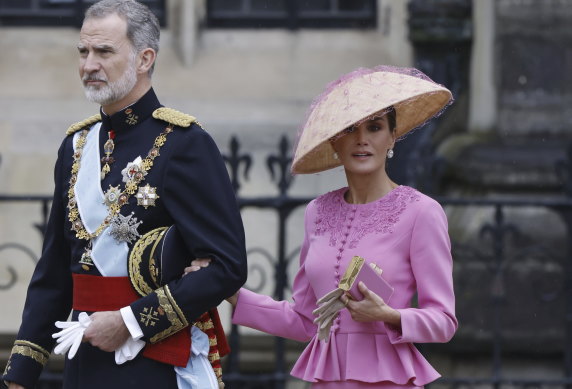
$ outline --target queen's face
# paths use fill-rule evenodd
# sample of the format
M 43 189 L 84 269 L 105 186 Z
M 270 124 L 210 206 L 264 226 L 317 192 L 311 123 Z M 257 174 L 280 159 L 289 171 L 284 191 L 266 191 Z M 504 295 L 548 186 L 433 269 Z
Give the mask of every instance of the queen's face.
M 385 167 L 388 150 L 393 148 L 395 141 L 395 135 L 390 129 L 386 114 L 384 116 L 371 119 L 365 121 L 344 131 L 345 134 L 332 141 L 332 145 L 345 169 L 346 173 L 354 175 L 369 175 L 378 172 Z

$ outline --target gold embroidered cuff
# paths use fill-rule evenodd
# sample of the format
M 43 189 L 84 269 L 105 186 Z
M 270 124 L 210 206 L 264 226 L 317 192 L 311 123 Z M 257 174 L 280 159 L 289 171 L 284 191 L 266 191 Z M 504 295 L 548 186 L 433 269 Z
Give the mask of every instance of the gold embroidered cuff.
M 173 298 L 169 288 L 166 284 L 165 286 L 155 291 L 157 295 L 160 307 L 166 314 L 171 326 L 165 330 L 153 336 L 150 340 L 151 343 L 155 343 L 175 333 L 188 326 L 189 324 L 182 311 Z
M 43 366 L 47 363 L 50 353 L 46 350 L 40 346 L 34 343 L 28 341 L 22 340 L 16 340 L 12 349 L 11 355 L 17 354 L 32 358 Z

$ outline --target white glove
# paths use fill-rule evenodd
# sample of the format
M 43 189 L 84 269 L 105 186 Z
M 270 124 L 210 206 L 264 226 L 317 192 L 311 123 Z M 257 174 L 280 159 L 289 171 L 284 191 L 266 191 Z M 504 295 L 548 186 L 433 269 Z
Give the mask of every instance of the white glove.
M 52 337 L 57 339 L 57 345 L 54 350 L 54 353 L 62 355 L 68 352 L 68 358 L 72 359 L 75 355 L 83 338 L 84 332 L 91 322 L 91 320 L 86 312 L 81 312 L 78 317 L 78 321 L 61 322 L 57 321 L 54 325 L 63 330 L 52 335 Z
M 329 334 L 332 323 L 334 319 L 345 306 L 341 299 L 344 292 L 342 289 L 336 288 L 322 297 L 317 302 L 318 308 L 313 311 L 313 314 L 318 316 L 313 322 L 318 325 L 318 339 L 328 342 L 329 340 Z
M 58 322 L 55 323 L 56 327 L 61 328 L 61 331 L 52 335 L 52 337 L 57 339 L 57 345 L 53 353 L 62 355 L 68 352 L 68 358 L 72 359 L 75 355 L 83 338 L 85 330 L 91 323 L 91 319 L 87 313 L 81 312 L 78 317 L 78 321 Z M 141 340 L 136 340 L 129 338 L 119 349 L 115 350 L 115 360 L 116 364 L 122 364 L 136 357 L 137 355 L 145 345 L 145 342 Z

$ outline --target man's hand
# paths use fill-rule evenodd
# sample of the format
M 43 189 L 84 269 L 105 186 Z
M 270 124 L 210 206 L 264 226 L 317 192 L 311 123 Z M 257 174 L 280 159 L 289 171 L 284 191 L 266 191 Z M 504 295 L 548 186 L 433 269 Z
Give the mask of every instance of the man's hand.
M 85 331 L 83 339 L 92 345 L 99 348 L 104 351 L 110 352 L 114 351 L 123 345 L 130 336 L 129 330 L 127 328 L 119 311 L 105 311 L 93 313 L 90 317 L 92 322 Z

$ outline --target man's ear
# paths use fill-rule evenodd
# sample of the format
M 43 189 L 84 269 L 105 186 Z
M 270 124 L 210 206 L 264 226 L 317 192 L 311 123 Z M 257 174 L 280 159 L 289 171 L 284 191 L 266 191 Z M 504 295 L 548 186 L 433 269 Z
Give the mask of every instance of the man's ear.
M 154 63 L 156 59 L 156 51 L 150 48 L 146 48 L 139 53 L 138 59 L 137 72 L 140 73 L 147 73 Z

